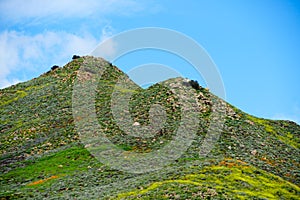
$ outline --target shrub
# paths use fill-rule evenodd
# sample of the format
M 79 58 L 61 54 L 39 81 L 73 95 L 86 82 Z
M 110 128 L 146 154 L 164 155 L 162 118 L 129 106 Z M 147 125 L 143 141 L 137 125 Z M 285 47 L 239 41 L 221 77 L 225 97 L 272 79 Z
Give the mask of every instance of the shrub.
M 72 60 L 77 59 L 81 57 L 77 55 L 73 55 L 72 59 L 74 59 Z
M 55 65 L 51 67 L 51 70 L 54 70 L 60 67 L 57 65 Z
M 198 82 L 199 81 L 194 80 L 190 80 L 189 83 L 194 89 L 199 90 L 200 90 L 200 86 Z

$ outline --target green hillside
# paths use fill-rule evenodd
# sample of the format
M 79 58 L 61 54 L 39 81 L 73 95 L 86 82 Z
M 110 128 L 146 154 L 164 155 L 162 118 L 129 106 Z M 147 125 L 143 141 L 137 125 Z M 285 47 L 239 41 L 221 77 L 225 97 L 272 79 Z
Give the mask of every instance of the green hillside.
M 156 84 L 144 90 L 131 81 L 121 70 L 102 59 L 86 56 L 72 61 L 63 67 L 52 70 L 35 79 L 0 90 L 0 199 L 300 199 L 300 151 L 300 126 L 293 122 L 262 119 L 247 114 L 218 98 L 204 88 L 195 89 L 185 85 L 185 80 L 181 78 L 170 79 L 160 84 Z M 99 162 L 91 147 L 84 141 L 75 124 L 85 120 L 74 118 L 74 96 L 73 91 L 80 82 L 90 82 L 96 85 L 95 92 L 95 110 L 98 122 L 107 139 L 125 155 L 156 152 L 165 147 L 176 137 L 176 132 L 184 119 L 185 103 L 179 100 L 184 93 L 175 94 L 166 86 L 170 85 L 180 91 L 184 88 L 193 94 L 197 102 L 193 109 L 197 110 L 197 132 L 187 149 L 173 149 L 174 152 L 184 151 L 182 155 L 159 170 L 137 174 L 123 171 Z M 150 137 L 134 136 L 126 134 L 116 121 L 112 108 L 117 101 L 112 99 L 112 93 L 119 97 L 131 95 L 127 111 L 123 117 L 122 110 L 118 110 L 121 121 L 130 115 L 133 122 L 139 126 L 151 126 L 149 110 L 153 104 L 164 106 L 166 119 L 162 128 Z M 206 147 L 203 141 L 210 129 L 212 123 L 223 124 L 221 133 L 207 156 L 200 156 Z M 99 79 L 92 78 L 98 69 L 102 69 L 103 73 Z M 92 67 L 81 71 L 84 64 L 88 64 Z M 214 111 L 213 105 L 221 105 L 220 110 Z M 221 118 L 213 116 L 219 112 L 225 116 Z M 185 118 L 192 124 L 193 115 Z M 117 84 L 123 77 L 125 85 Z M 91 94 L 88 92 L 81 97 L 85 98 Z

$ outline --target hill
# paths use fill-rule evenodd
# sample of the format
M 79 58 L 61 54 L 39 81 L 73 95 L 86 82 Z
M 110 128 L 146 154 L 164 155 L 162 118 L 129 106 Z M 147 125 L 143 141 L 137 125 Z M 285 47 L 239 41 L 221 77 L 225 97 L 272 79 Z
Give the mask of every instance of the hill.
M 300 193 L 299 163 L 300 126 L 293 122 L 262 119 L 249 115 L 220 99 L 202 87 L 195 89 L 187 84 L 185 79 L 174 78 L 152 86 L 145 90 L 138 86 L 116 67 L 102 59 L 86 56 L 73 60 L 62 68 L 55 68 L 35 79 L 0 90 L 0 167 L 0 199 L 142 199 L 299 199 Z M 123 154 L 114 154 L 110 160 L 99 161 L 101 149 L 110 150 L 101 142 L 97 147 L 98 135 L 85 138 L 83 132 L 86 128 L 88 133 L 97 133 L 94 126 L 81 126 L 81 122 L 87 123 L 94 111 L 100 126 L 95 127 L 114 145 L 114 149 Z M 143 167 L 136 161 L 134 166 L 125 160 L 132 155 L 152 155 L 153 160 Z M 160 129 L 150 133 L 156 123 L 160 124 L 162 118 L 151 117 L 155 110 L 150 107 L 155 104 L 158 111 L 163 106 L 166 111 L 157 113 L 165 118 Z M 169 145 L 176 147 L 166 151 L 178 156 L 174 159 L 160 161 L 159 152 Z M 135 127 L 147 126 L 143 133 L 150 136 L 146 138 L 137 131 L 134 136 L 125 133 L 124 129 L 131 122 L 134 127 L 128 131 L 134 131 Z M 190 93 L 196 101 L 190 104 L 184 97 L 184 92 Z M 179 135 L 179 142 L 173 144 L 178 128 L 188 135 Z M 89 107 L 80 99 L 93 100 L 95 106 Z M 116 106 L 123 98 L 129 101 L 128 105 Z M 195 136 L 184 140 L 195 128 Z M 95 74 L 101 70 L 101 77 L 95 79 Z M 161 164 L 165 164 L 158 170 L 150 170 Z M 137 173 L 131 173 L 129 169 L 135 169 Z M 186 122 L 189 126 L 183 127 L 182 122 Z M 176 88 L 177 94 L 169 88 Z M 212 137 L 205 140 L 210 132 Z M 213 134 L 221 130 L 220 135 Z M 188 111 L 195 108 L 195 112 Z

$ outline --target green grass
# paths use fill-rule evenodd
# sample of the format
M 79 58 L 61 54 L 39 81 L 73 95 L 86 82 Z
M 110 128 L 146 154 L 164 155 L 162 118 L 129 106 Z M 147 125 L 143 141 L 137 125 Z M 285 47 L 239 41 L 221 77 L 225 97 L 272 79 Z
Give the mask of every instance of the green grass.
M 4 97 L 0 98 L 0 99 L 1 100 L 0 103 L 0 107 L 10 104 L 13 102 L 14 102 L 26 96 L 27 96 L 27 92 L 20 90 L 16 90 L 18 91 L 14 91 L 12 94 L 11 93 L 9 97 L 3 98 Z M 0 96 L 1 97 L 3 95 Z
M 90 161 L 93 159 L 90 154 L 85 148 L 81 147 L 71 147 L 71 148 L 61 151 L 52 155 L 46 156 L 38 159 L 34 161 L 26 161 L 26 167 L 22 167 L 2 175 L 1 177 L 1 181 L 16 182 L 30 182 L 49 177 L 53 175 L 57 175 L 59 176 L 72 174 L 82 170 L 87 170 L 87 165 L 88 167 Z
M 286 132 L 281 135 L 280 135 L 270 123 L 268 120 L 262 119 L 261 119 L 248 115 L 247 118 L 252 121 L 260 125 L 264 126 L 266 132 L 273 134 L 276 138 L 289 145 L 297 149 L 299 149 L 300 145 L 299 140 L 299 136 L 297 139 L 297 136 L 293 134 L 290 133 L 292 132 Z
M 17 193 L 21 193 L 34 190 L 40 188 L 43 190 L 47 190 L 53 183 L 58 182 L 65 177 L 69 177 L 79 173 L 87 172 L 90 168 L 95 167 L 99 168 L 103 165 L 97 161 L 84 147 L 80 146 L 75 146 L 34 160 L 26 161 L 22 163 L 26 167 L 20 167 L 7 173 L 1 175 L 0 180 L 0 186 L 2 189 L 0 193 L 0 197 L 3 196 L 13 196 Z
M 183 199 L 187 197 L 193 199 L 211 198 L 216 199 L 222 199 L 228 197 L 235 199 L 280 199 L 298 199 L 300 192 L 300 188 L 297 186 L 286 181 L 279 177 L 249 165 L 240 165 L 240 162 L 230 160 L 221 163 L 221 165 L 206 167 L 202 169 L 196 174 L 187 174 L 179 179 L 175 179 L 155 182 L 151 183 L 151 184 L 140 189 L 119 194 L 114 199 L 168 199 L 171 197 L 179 199 Z

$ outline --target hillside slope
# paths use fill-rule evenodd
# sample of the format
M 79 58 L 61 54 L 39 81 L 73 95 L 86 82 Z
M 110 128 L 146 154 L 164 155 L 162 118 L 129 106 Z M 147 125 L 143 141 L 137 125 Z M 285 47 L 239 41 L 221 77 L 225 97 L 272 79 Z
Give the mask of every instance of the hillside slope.
M 86 56 L 74 60 L 63 67 L 48 72 L 35 79 L 0 90 L 0 174 L 0 199 L 43 199 L 57 199 L 61 198 L 74 199 L 187 199 L 299 199 L 300 194 L 299 162 L 300 126 L 293 122 L 262 119 L 251 116 L 218 98 L 204 88 L 195 89 L 186 85 L 183 78 L 171 79 L 143 90 L 133 82 L 119 69 L 102 59 Z M 80 74 L 81 66 L 87 63 L 96 69 L 104 69 L 100 79 L 96 79 L 95 109 L 98 121 L 105 135 L 116 147 L 124 152 L 137 154 L 156 152 L 168 145 L 173 138 L 183 119 L 184 105 L 166 85 L 181 89 L 186 87 L 192 92 L 197 101 L 197 132 L 191 143 L 181 156 L 159 170 L 136 174 L 116 169 L 99 162 L 89 145 L 83 140 L 75 125 L 79 121 L 74 116 L 74 85 L 80 81 L 92 80 L 94 70 L 88 69 Z M 151 138 L 134 137 L 125 133 L 116 121 L 112 108 L 114 104 L 112 97 L 114 90 L 116 95 L 131 95 L 127 113 L 121 121 L 130 115 L 134 123 L 139 126 L 151 124 L 149 110 L 152 104 L 158 104 L 164 107 L 166 119 L 161 130 L 157 131 Z M 200 156 L 206 145 L 202 143 L 214 119 L 214 102 L 218 102 L 224 109 L 225 115 L 222 124 L 222 132 L 208 155 Z M 117 84 L 123 78 L 125 84 Z M 82 98 L 86 97 L 88 94 L 82 94 Z

